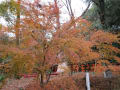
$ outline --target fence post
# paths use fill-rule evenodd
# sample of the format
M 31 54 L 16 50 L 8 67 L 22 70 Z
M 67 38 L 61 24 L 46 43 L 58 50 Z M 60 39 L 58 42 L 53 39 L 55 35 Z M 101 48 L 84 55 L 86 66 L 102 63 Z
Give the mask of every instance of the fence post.
M 90 81 L 89 76 L 89 72 L 86 72 L 86 84 L 87 90 L 90 90 Z

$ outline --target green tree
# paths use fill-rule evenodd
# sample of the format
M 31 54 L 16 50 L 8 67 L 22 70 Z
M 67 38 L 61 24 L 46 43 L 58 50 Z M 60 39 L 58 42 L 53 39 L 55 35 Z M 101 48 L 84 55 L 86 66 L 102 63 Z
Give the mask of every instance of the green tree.
M 104 22 L 105 26 L 104 29 L 115 30 L 115 29 L 119 29 L 120 23 L 119 25 L 120 19 L 120 12 L 119 14 L 120 6 L 120 1 L 116 0 L 104 0 Z M 97 7 L 99 6 L 95 3 L 93 3 L 92 7 L 89 9 L 84 17 L 85 18 L 86 18 L 91 21 L 93 22 L 93 27 L 98 29 L 101 28 L 102 28 L 101 19 L 100 13 L 99 10 L 100 12 L 100 7 Z
M 15 31 L 16 41 L 16 45 L 19 45 L 20 43 L 20 27 L 19 29 L 20 24 L 20 20 L 21 12 L 20 8 L 21 4 L 21 0 L 16 0 L 18 1 L 12 0 L 8 1 L 3 1 L 0 5 L 0 16 L 2 16 L 8 23 L 8 25 L 13 26 L 15 25 Z
M 8 1 L 4 1 L 0 3 L 0 16 L 4 18 L 8 23 L 8 25 L 14 25 L 15 19 L 15 17 L 17 5 L 16 1 L 12 0 Z

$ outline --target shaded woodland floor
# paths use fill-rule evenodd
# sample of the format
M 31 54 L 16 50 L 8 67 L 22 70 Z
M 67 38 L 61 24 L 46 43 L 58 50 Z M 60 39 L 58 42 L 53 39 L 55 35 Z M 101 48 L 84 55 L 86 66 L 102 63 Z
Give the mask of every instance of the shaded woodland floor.
M 36 83 L 30 85 L 26 87 L 26 90 L 86 90 L 86 86 L 84 74 L 80 75 L 82 74 L 75 74 L 75 75 L 68 77 L 70 76 L 66 77 L 62 77 L 58 79 L 56 78 L 55 80 L 51 81 L 46 85 L 43 87 L 38 86 Z M 91 76 L 90 79 L 91 83 L 90 87 L 91 85 L 91 90 L 120 90 L 120 77 L 104 78 L 103 76 L 99 75 L 95 76 Z
M 12 80 L 7 83 L 2 89 L 3 90 L 86 90 L 85 81 L 85 73 L 77 73 L 71 76 L 64 75 L 58 76 L 52 76 L 51 79 L 48 84 L 43 87 L 40 87 L 39 83 L 36 83 L 35 79 L 33 78 L 22 78 L 19 80 Z M 104 78 L 102 74 L 100 75 L 101 74 L 97 75 L 92 75 L 91 73 L 90 77 L 91 85 L 91 90 L 120 90 L 120 77 L 116 76 L 118 77 L 113 76 L 115 77 L 109 78 Z
M 26 85 L 27 87 L 28 85 L 33 83 L 34 82 L 34 78 L 22 78 L 19 80 L 20 79 L 15 80 L 17 79 L 10 79 L 6 81 L 8 81 L 3 87 L 1 90 L 20 90 L 20 88 L 21 88 L 25 89 Z M 34 90 L 34 89 L 33 88 L 33 90 Z

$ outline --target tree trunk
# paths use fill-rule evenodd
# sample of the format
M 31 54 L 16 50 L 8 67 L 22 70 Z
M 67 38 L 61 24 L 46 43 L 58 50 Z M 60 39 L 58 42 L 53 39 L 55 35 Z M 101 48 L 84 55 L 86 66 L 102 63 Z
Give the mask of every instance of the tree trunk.
M 100 22 L 101 22 L 103 28 L 105 28 L 105 4 L 104 0 L 92 0 L 96 5 L 99 9 L 98 13 L 99 13 L 100 18 Z
M 51 72 L 50 74 L 46 74 L 46 85 L 48 83 L 50 79 L 50 76 Z
M 43 87 L 44 81 L 44 75 L 45 74 L 41 73 L 40 81 L 40 85 L 42 85 Z
M 100 11 L 99 12 L 101 24 L 104 26 L 105 22 L 105 5 L 104 0 L 99 0 L 99 7 Z
M 16 41 L 16 45 L 19 45 L 20 43 L 20 8 L 21 0 L 18 0 L 17 2 L 17 6 L 16 10 L 17 12 L 16 11 L 17 17 L 15 29 Z
M 55 9 L 56 11 L 55 10 L 56 14 L 55 12 L 56 16 L 56 22 L 57 26 L 56 29 L 59 30 L 60 28 L 60 20 L 59 9 L 58 5 L 57 0 L 54 0 Z

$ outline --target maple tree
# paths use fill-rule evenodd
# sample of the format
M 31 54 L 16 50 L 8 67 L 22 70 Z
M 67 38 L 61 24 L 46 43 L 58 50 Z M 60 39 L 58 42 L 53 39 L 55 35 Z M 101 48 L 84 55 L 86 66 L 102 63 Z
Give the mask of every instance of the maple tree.
M 55 51 L 55 50 L 52 39 L 49 43 L 48 37 L 47 39 L 48 34 L 47 36 L 48 33 L 52 33 L 51 29 L 55 28 L 54 27 L 54 19 L 56 18 L 56 14 L 54 17 L 54 13 L 52 9 L 52 13 L 53 12 L 51 15 L 51 8 L 48 8 L 52 6 L 50 5 L 51 6 L 44 5 L 46 6 L 41 6 L 44 8 L 38 8 L 38 4 L 37 6 L 36 3 L 31 4 L 31 3 L 22 2 L 23 7 L 24 11 L 24 18 L 20 20 L 20 11 L 17 12 L 17 18 L 16 25 L 12 28 L 15 29 L 16 41 L 17 39 L 17 45 L 9 45 L 5 47 L 8 49 L 3 51 L 5 52 L 4 57 L 11 56 L 11 61 L 9 62 L 10 68 L 9 72 L 11 72 L 10 75 L 15 75 L 15 76 L 22 73 L 32 73 L 33 69 L 38 73 L 38 79 L 40 75 L 41 77 L 41 84 L 43 84 L 43 79 L 46 72 L 51 66 L 57 62 L 58 62 L 57 57 L 57 55 L 58 51 Z M 20 43 L 18 39 L 22 39 L 21 40 L 21 43 Z M 20 32 L 21 32 L 21 38 L 20 37 Z M 29 7 L 29 10 L 27 10 L 28 8 L 26 7 Z M 19 23 L 21 22 L 22 24 Z M 21 29 L 22 31 L 20 31 Z
M 62 25 L 60 25 L 59 17 L 60 11 L 59 13 L 59 8 L 57 3 L 56 0 L 54 4 L 44 5 L 39 4 L 39 0 L 35 0 L 37 1 L 33 3 L 22 2 L 24 1 L 19 1 L 17 2 L 21 5 L 23 12 L 23 18 L 20 18 L 20 6 L 18 6 L 17 19 L 16 24 L 11 28 L 16 32 L 14 32 L 16 37 L 14 37 L 13 36 L 12 43 L 8 43 L 5 45 L 4 43 L 0 43 L 0 58 L 5 59 L 9 57 L 9 59 L 5 65 L 4 63 L 4 67 L 8 68 L 7 74 L 10 76 L 16 76 L 22 73 L 33 73 L 33 72 L 37 73 L 37 80 L 40 80 L 41 85 L 43 85 L 45 80 L 47 83 L 49 81 L 47 75 L 47 73 L 52 66 L 61 62 L 74 63 L 72 64 L 81 63 L 87 63 L 85 62 L 96 60 L 94 61 L 107 60 L 114 58 L 118 61 L 120 61 L 120 58 L 115 55 L 120 52 L 120 50 L 112 45 L 113 41 L 114 42 L 120 43 L 118 38 L 117 35 L 111 34 L 113 33 L 103 32 L 102 30 L 96 31 L 91 31 L 90 29 L 91 23 L 84 19 L 80 17 L 76 19 L 68 21 Z M 6 32 L 8 31 L 10 32 L 8 28 L 7 29 L 3 29 L 5 33 Z M 97 51 L 93 50 L 93 47 L 95 47 Z M 73 26 L 76 24 L 76 27 Z M 38 78 L 40 77 L 41 79 Z M 46 80 L 45 79 L 46 76 Z

